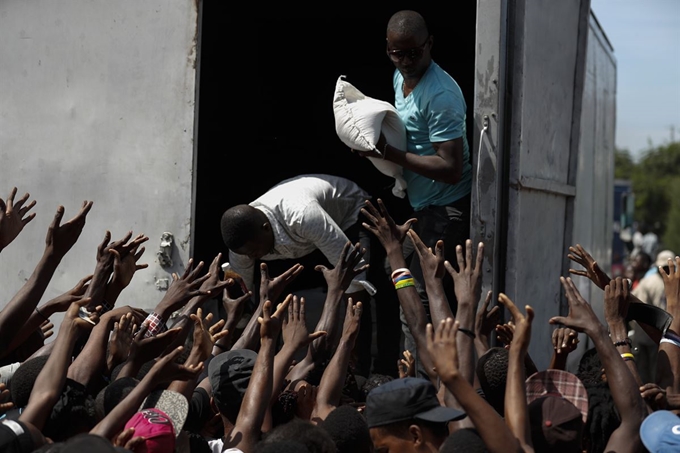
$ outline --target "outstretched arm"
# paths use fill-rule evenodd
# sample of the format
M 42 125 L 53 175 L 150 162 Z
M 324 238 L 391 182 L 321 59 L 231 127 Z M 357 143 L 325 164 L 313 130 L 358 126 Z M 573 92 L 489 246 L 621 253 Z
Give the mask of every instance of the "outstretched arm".
M 28 223 L 35 217 L 35 213 L 27 215 L 29 210 L 36 204 L 35 200 L 31 201 L 27 206 L 23 206 L 30 196 L 27 192 L 22 198 L 14 202 L 17 190 L 14 186 L 5 203 L 0 197 L 0 252 L 14 240 Z
M 20 416 L 19 420 L 28 422 L 42 430 L 51 412 L 52 408 L 58 399 L 66 380 L 66 376 L 75 343 L 80 335 L 93 327 L 91 323 L 79 317 L 79 309 L 90 302 L 87 298 L 72 304 L 60 326 L 60 329 L 51 354 L 45 365 L 36 379 L 28 404 Z M 92 314 L 89 319 L 94 323 L 98 323 L 98 314 Z
M 508 370 L 505 397 L 505 420 L 525 452 L 534 452 L 533 448 L 526 397 L 525 379 L 526 380 L 524 363 L 531 337 L 531 324 L 534 316 L 533 307 L 525 306 L 526 316 L 522 314 L 512 301 L 502 292 L 499 296 L 499 302 L 507 308 L 512 316 L 516 327 L 508 358 Z
M 85 201 L 78 215 L 62 225 L 61 221 L 64 214 L 64 206 L 59 206 L 47 233 L 45 250 L 41 259 L 30 278 L 0 313 L 0 353 L 3 357 L 7 352 L 16 335 L 25 324 L 35 309 L 62 259 L 78 239 L 85 224 L 86 217 L 93 203 Z
M 425 332 L 427 321 L 425 309 L 416 290 L 414 282 L 410 272 L 406 267 L 406 262 L 403 256 L 402 247 L 405 236 L 416 219 L 410 219 L 402 225 L 397 225 L 389 214 L 381 199 L 377 199 L 377 209 L 370 201 L 366 201 L 365 207 L 361 211 L 370 223 L 363 223 L 363 226 L 373 233 L 379 240 L 385 249 L 390 266 L 393 272 L 398 271 L 398 275 L 394 278 L 400 279 L 395 285 L 400 305 L 404 313 L 409 329 L 414 337 L 419 358 L 430 379 L 436 387 L 438 386 L 436 373 L 432 370 L 432 361 L 427 351 Z
M 231 432 L 224 435 L 224 443 L 226 448 L 237 448 L 245 452 L 253 451 L 254 446 L 261 438 L 261 429 L 272 394 L 274 359 L 277 340 L 281 330 L 283 314 L 287 308 L 290 299 L 286 299 L 279 306 L 275 313 L 271 315 L 272 305 L 271 301 L 266 301 L 263 307 L 262 315 L 259 319 L 260 327 L 261 345 L 243 401 L 234 427 Z
M 458 365 L 457 339 L 460 338 L 457 334 L 459 323 L 449 318 L 439 322 L 436 332 L 432 324 L 427 324 L 427 347 L 441 381 L 455 397 L 477 430 L 490 453 L 523 452 L 518 440 L 496 411 L 471 387 L 469 382 L 460 372 Z
M 175 361 L 182 351 L 184 347 L 179 347 L 158 360 L 144 377 L 126 397 L 103 419 L 91 430 L 89 434 L 94 434 L 111 440 L 122 431 L 128 420 L 135 414 L 146 397 L 160 384 L 179 379 L 192 379 L 199 375 L 203 368 L 203 363 L 196 366 L 186 366 L 178 364 Z
M 627 314 L 630 301 L 628 294 L 628 283 L 623 278 L 618 277 L 605 286 L 604 297 L 605 319 L 609 329 L 609 334 L 613 343 L 618 351 L 624 359 L 627 367 L 635 379 L 639 387 L 643 384 L 633 358 L 630 341 L 627 334 L 628 330 L 625 321 Z
M 553 317 L 548 321 L 552 324 L 562 324 L 577 331 L 586 333 L 592 340 L 603 365 L 614 402 L 621 418 L 621 424 L 612 434 L 607 444 L 606 451 L 627 452 L 638 452 L 642 447 L 639 432 L 640 426 L 647 412 L 645 405 L 640 394 L 639 387 L 610 338 L 605 327 L 598 320 L 589 303 L 584 300 L 571 279 L 561 277 L 560 279 L 569 303 L 569 317 Z
M 311 419 L 315 423 L 325 420 L 329 413 L 337 407 L 340 403 L 340 399 L 346 376 L 351 353 L 354 347 L 359 332 L 361 315 L 363 310 L 362 302 L 352 303 L 352 299 L 349 298 L 345 318 L 343 332 L 337 349 L 326 369 L 325 369 L 318 388 L 317 396 Z
M 680 340 L 680 316 L 680 257 L 676 256 L 674 260 L 668 260 L 669 271 L 668 273 L 662 268 L 660 269 L 663 280 L 667 302 L 667 310 L 673 319 L 666 335 L 668 338 L 664 339 L 659 345 L 659 352 L 657 362 L 657 382 L 661 388 L 667 391 L 669 395 L 680 394 Z
M 260 328 L 258 320 L 262 313 L 265 302 L 269 300 L 275 303 L 279 298 L 285 288 L 289 284 L 301 273 L 304 268 L 298 263 L 294 265 L 282 274 L 274 278 L 269 277 L 268 269 L 266 263 L 260 263 L 261 276 L 259 304 L 250 319 L 239 338 L 231 349 L 248 349 L 257 351 L 259 345 L 258 336 Z

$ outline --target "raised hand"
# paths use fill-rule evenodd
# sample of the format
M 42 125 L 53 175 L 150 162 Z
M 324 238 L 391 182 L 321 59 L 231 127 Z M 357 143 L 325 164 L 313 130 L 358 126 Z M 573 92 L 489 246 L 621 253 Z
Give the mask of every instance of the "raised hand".
M 328 285 L 329 291 L 337 289 L 343 292 L 347 290 L 355 277 L 367 269 L 369 267 L 368 263 L 356 268 L 366 251 L 366 249 L 362 249 L 360 243 L 357 242 L 354 246 L 348 241 L 343 248 L 342 252 L 339 259 L 334 268 L 330 269 L 323 265 L 319 265 L 315 266 L 315 270 L 322 273 Z
M 183 350 L 183 346 L 179 346 L 166 355 L 156 361 L 156 362 L 148 373 L 152 373 L 159 383 L 165 383 L 177 380 L 184 381 L 197 378 L 203 370 L 204 366 L 203 362 L 193 365 L 186 366 L 178 363 L 176 360 Z
M 202 270 L 204 264 L 202 260 L 193 270 L 193 259 L 190 259 L 187 267 L 181 278 L 176 272 L 172 274 L 173 281 L 167 291 L 164 297 L 159 304 L 164 312 L 172 312 L 178 309 L 191 298 L 201 295 L 210 295 L 210 290 L 199 289 L 201 286 L 212 274 L 208 273 L 199 278 L 200 271 Z
M 114 248 L 110 248 L 109 251 L 114 257 L 113 282 L 116 282 L 120 287 L 124 288 L 129 285 L 136 271 L 147 268 L 149 264 L 137 264 L 146 249 L 142 247 L 138 251 L 136 247 L 128 253 L 126 257 L 122 257 L 120 252 Z
M 282 303 L 278 305 L 277 310 L 271 315 L 272 305 L 270 300 L 265 301 L 263 306 L 262 315 L 257 320 L 260 325 L 260 335 L 262 340 L 267 339 L 275 341 L 277 339 L 282 327 L 282 319 L 287 308 L 292 299 L 293 298 L 286 298 Z
M 397 365 L 399 376 L 399 378 L 411 377 L 415 377 L 415 359 L 409 350 L 403 350 L 403 357 L 405 358 L 397 360 Z
M 221 319 L 212 325 L 213 314 L 209 313 L 203 318 L 201 307 L 198 307 L 196 314 L 190 314 L 190 318 L 194 321 L 193 346 L 192 350 L 194 350 L 198 353 L 201 362 L 210 357 L 214 344 L 221 338 L 228 335 L 228 330 L 222 330 L 226 320 Z
M 669 259 L 668 264 L 669 269 L 668 274 L 663 267 L 660 267 L 660 273 L 664 282 L 665 293 L 667 301 L 667 311 L 674 316 L 679 316 L 678 310 L 680 309 L 680 257 L 676 256 L 674 260 Z
M 667 410 L 669 403 L 667 397 L 667 391 L 654 383 L 647 383 L 640 387 L 640 394 L 645 401 L 654 411 L 659 410 Z
M 27 224 L 35 217 L 35 213 L 25 216 L 28 212 L 36 203 L 35 199 L 31 203 L 24 207 L 23 205 L 28 199 L 30 195 L 27 193 L 14 204 L 14 198 L 18 190 L 14 186 L 6 202 L 0 198 L 0 251 L 12 242 L 20 233 Z
M 469 238 L 465 243 L 465 256 L 463 256 L 463 249 L 459 244 L 456 248 L 458 270 L 454 269 L 450 263 L 445 262 L 445 267 L 454 280 L 455 293 L 459 303 L 464 302 L 471 303 L 476 305 L 481 297 L 482 269 L 484 245 L 481 241 L 478 245 L 477 250 L 476 263 L 473 258 L 472 247 L 472 242 Z
M 369 223 L 363 222 L 362 226 L 371 232 L 378 238 L 388 254 L 397 250 L 401 252 L 402 245 L 407 233 L 411 228 L 412 224 L 418 220 L 414 218 L 409 219 L 402 225 L 397 226 L 379 197 L 377 200 L 378 209 L 368 199 L 365 203 L 365 208 L 361 208 L 361 213 L 366 217 Z
M 444 382 L 455 378 L 460 373 L 456 337 L 459 326 L 459 322 L 454 322 L 453 318 L 448 318 L 441 321 L 435 330 L 432 324 L 428 324 L 426 329 L 427 345 L 427 349 L 434 365 L 434 370 Z
M 476 315 L 475 326 L 475 331 L 477 339 L 482 341 L 487 350 L 490 346 L 489 339 L 491 333 L 498 324 L 501 312 L 500 306 L 496 305 L 491 310 L 487 310 L 492 297 L 492 291 L 488 291 L 485 299 Z
M 240 319 L 243 313 L 245 306 L 245 302 L 252 296 L 252 292 L 248 291 L 239 297 L 235 298 L 232 298 L 229 292 L 229 288 L 237 284 L 234 279 L 228 279 L 225 281 L 229 284 L 223 289 L 222 304 L 227 315 L 227 319 L 230 320 Z
M 309 334 L 306 321 L 305 299 L 290 294 L 286 299 L 290 299 L 288 305 L 288 316 L 283 321 L 282 333 L 284 345 L 290 345 L 295 351 L 307 346 L 316 339 L 327 334 L 325 331 L 320 331 Z
M 171 329 L 151 337 L 146 338 L 145 334 L 148 328 L 148 324 L 144 323 L 134 337 L 130 350 L 129 356 L 134 357 L 137 363 L 145 363 L 157 357 L 166 350 L 166 349 L 176 338 L 182 329 L 179 327 Z
M 608 324 L 615 323 L 615 322 L 622 323 L 626 320 L 629 304 L 629 289 L 627 280 L 621 277 L 617 277 L 605 286 L 604 293 L 604 309 L 605 319 Z
M 360 330 L 360 321 L 363 310 L 363 305 L 360 301 L 355 304 L 353 304 L 352 298 L 349 298 L 347 304 L 345 319 L 343 325 L 343 329 L 342 338 L 348 341 L 355 342 Z
M 107 368 L 110 372 L 119 364 L 124 362 L 128 358 L 133 341 L 135 327 L 136 327 L 132 313 L 128 313 L 121 317 L 119 321 L 115 322 L 108 345 L 107 364 Z
M 501 293 L 499 296 L 499 302 L 505 306 L 511 314 L 514 322 L 514 332 L 512 342 L 510 348 L 519 350 L 526 354 L 530 342 L 531 334 L 531 325 L 533 320 L 534 314 L 533 308 L 529 305 L 525 305 L 526 315 L 522 314 L 512 301 L 505 294 Z
M 93 201 L 84 201 L 80 211 L 75 217 L 63 224 L 61 223 L 64 213 L 64 206 L 59 206 L 52 222 L 48 229 L 46 237 L 46 250 L 58 257 L 64 257 L 77 241 L 82 231 L 85 224 L 87 215 L 93 205 Z
M 278 277 L 270 278 L 266 263 L 261 263 L 260 266 L 261 275 L 260 290 L 260 301 L 264 301 L 268 300 L 275 301 L 279 299 L 286 287 L 300 275 L 304 268 L 301 264 L 297 263 L 280 275 Z
M 146 442 L 146 438 L 139 436 L 134 436 L 135 429 L 132 427 L 124 430 L 114 437 L 112 441 L 113 446 L 117 447 L 121 447 L 132 452 L 136 452 L 138 447 L 140 447 Z
M 569 246 L 569 251 L 568 258 L 584 267 L 584 270 L 569 269 L 569 272 L 574 275 L 583 276 L 588 278 L 600 288 L 604 290 L 606 286 L 611 280 L 589 253 L 579 244 L 574 247 Z
M 571 278 L 559 277 L 565 292 L 569 305 L 569 313 L 567 317 L 556 316 L 551 318 L 549 321 L 550 324 L 561 324 L 571 328 L 579 332 L 584 332 L 590 336 L 596 329 L 602 326 L 589 303 L 583 299 Z
M 9 391 L 4 383 L 0 383 L 0 415 L 5 414 L 6 412 L 14 407 L 14 403 L 10 401 L 11 396 Z
M 552 340 L 553 347 L 557 354 L 568 354 L 576 350 L 579 340 L 577 332 L 572 329 L 564 327 L 559 327 L 553 331 Z
M 424 276 L 429 276 L 440 279 L 444 277 L 446 270 L 444 252 L 444 241 L 440 240 L 436 241 L 434 253 L 431 247 L 427 247 L 422 241 L 418 235 L 414 230 L 410 229 L 407 234 L 414 244 L 416 253 L 419 257 Z
M 46 320 L 41 324 L 40 328 L 41 334 L 43 341 L 49 338 L 53 335 L 53 332 L 54 324 L 49 321 L 50 320 Z
M 65 314 L 64 319 L 66 321 L 72 322 L 81 332 L 89 332 L 99 321 L 99 313 L 101 310 L 101 306 L 92 312 L 84 312 L 83 316 L 82 318 L 80 313 L 82 308 L 86 307 L 91 301 L 89 298 L 82 298 L 72 303 L 69 307 Z
M 495 329 L 497 334 L 497 340 L 504 344 L 505 349 L 509 349 L 513 339 L 515 327 L 514 323 L 510 320 L 509 322 L 501 325 L 497 325 Z

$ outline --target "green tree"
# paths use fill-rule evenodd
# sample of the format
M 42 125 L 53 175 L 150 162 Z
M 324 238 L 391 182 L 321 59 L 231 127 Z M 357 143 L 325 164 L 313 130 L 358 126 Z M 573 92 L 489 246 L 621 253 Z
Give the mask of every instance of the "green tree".
M 624 179 L 626 180 L 631 179 L 635 168 L 635 164 L 629 151 L 625 149 L 615 149 L 615 179 Z
M 668 186 L 669 198 L 669 208 L 666 226 L 666 229 L 662 237 L 662 242 L 665 249 L 669 249 L 673 251 L 677 254 L 680 254 L 680 176 L 673 179 L 672 183 Z
M 633 162 L 629 154 L 625 151 L 616 151 L 615 156 L 615 176 L 631 180 L 635 199 L 635 211 L 634 218 L 642 227 L 650 229 L 662 239 L 666 248 L 671 248 L 667 242 L 674 233 L 670 230 L 666 233 L 671 221 L 680 222 L 680 207 L 676 199 L 680 194 L 680 188 L 678 181 L 680 177 L 680 141 L 655 147 L 646 152 L 637 163 Z M 674 223 L 674 230 L 680 233 L 679 223 Z M 675 249 L 680 252 L 680 246 Z

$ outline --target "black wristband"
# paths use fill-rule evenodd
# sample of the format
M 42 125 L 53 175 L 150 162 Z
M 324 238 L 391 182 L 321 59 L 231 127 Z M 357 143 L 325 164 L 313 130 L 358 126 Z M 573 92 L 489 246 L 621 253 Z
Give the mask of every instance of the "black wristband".
M 217 347 L 223 351 L 227 351 L 228 349 L 225 347 L 216 342 L 217 343 L 213 343 L 215 344 L 213 345 Z
M 468 329 L 463 328 L 459 328 L 458 331 L 464 334 L 473 339 L 477 338 L 476 337 L 476 334 L 470 330 Z

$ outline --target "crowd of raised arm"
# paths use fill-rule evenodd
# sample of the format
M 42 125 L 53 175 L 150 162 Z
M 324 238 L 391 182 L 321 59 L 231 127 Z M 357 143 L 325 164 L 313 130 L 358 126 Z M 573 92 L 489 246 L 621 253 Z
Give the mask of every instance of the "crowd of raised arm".
M 325 300 L 314 329 L 309 328 L 305 298 L 285 291 L 302 270 L 298 263 L 279 276 L 270 276 L 266 263 L 260 263 L 259 295 L 235 293 L 241 282 L 222 276 L 220 254 L 208 265 L 191 261 L 182 275 L 173 274 L 171 285 L 152 311 L 134 306 L 135 296 L 127 289 L 136 273 L 148 267 L 143 262 L 145 235 L 130 233 L 113 242 L 109 231 L 93 250 L 94 270 L 63 295 L 42 303 L 47 286 L 82 233 L 94 203 L 87 201 L 72 219 L 63 222 L 64 208 L 60 206 L 47 230 L 44 251 L 32 275 L 15 295 L 6 294 L 0 315 L 0 452 L 115 451 L 185 453 L 212 452 L 364 452 L 415 451 L 564 452 L 680 452 L 680 325 L 680 257 L 674 257 L 662 271 L 671 326 L 657 334 L 659 356 L 655 382 L 642 382 L 628 334 L 628 308 L 643 302 L 632 295 L 627 279 L 610 279 L 582 246 L 569 247 L 568 258 L 584 267 L 570 272 L 589 279 L 602 290 L 604 324 L 568 275 L 558 279 L 570 307 L 566 317 L 556 313 L 545 326 L 536 326 L 531 305 L 518 305 L 502 292 L 494 303 L 490 293 L 481 294 L 484 244 L 457 246 L 455 264 L 445 260 L 443 240 L 428 248 L 411 227 L 415 219 L 397 225 L 379 199 L 365 202 L 363 226 L 384 248 L 398 302 L 416 344 L 417 361 L 427 375 L 417 378 L 416 359 L 405 349 L 392 375 L 356 375 L 354 365 L 362 314 L 371 302 L 351 299 L 346 293 L 355 276 L 367 270 L 360 245 L 348 242 L 334 267 L 317 266 L 326 281 Z M 28 193 L 17 201 L 15 188 L 7 199 L 0 199 L 0 257 L 25 228 L 36 228 Z M 533 328 L 551 329 L 553 356 L 547 369 L 538 369 L 528 353 Z M 430 304 L 427 313 L 401 250 L 406 238 L 414 244 Z M 451 310 L 441 281 L 447 274 L 453 278 L 457 302 L 456 313 Z M 208 300 L 219 300 L 227 316 L 220 320 L 203 308 Z M 255 313 L 239 328 L 245 302 L 254 298 Z M 56 312 L 64 314 L 53 341 L 46 343 L 55 326 L 49 320 Z M 568 355 L 579 353 L 578 370 L 567 371 Z

